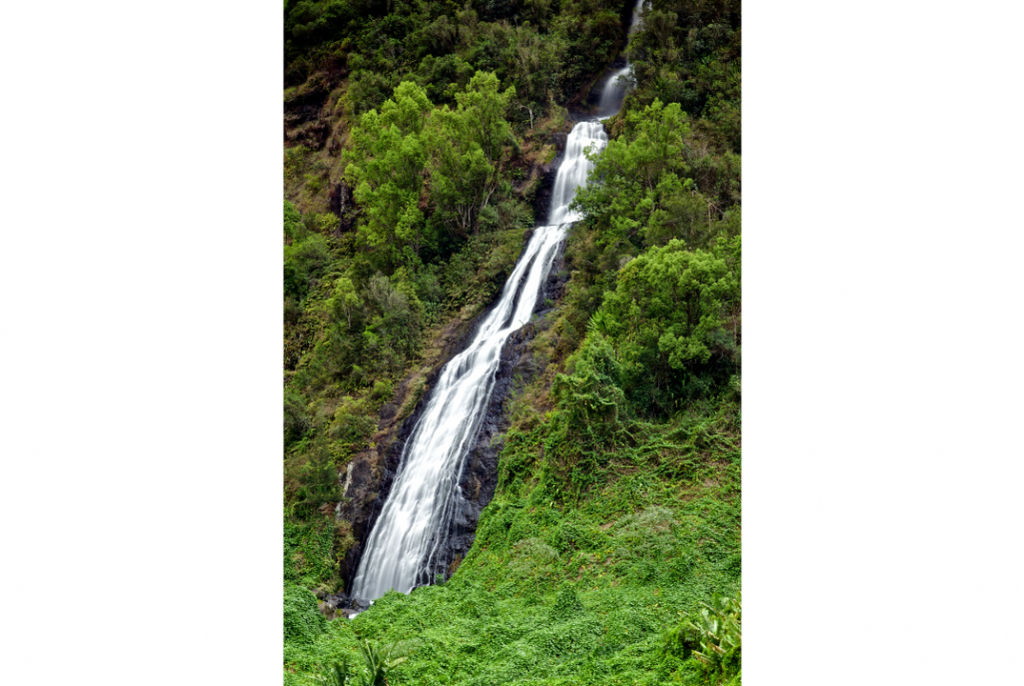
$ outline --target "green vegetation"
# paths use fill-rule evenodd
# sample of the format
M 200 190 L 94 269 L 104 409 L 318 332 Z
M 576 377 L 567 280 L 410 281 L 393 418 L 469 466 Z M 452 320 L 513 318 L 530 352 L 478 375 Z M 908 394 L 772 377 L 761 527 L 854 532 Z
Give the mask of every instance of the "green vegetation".
M 644 22 L 625 46 L 625 20 L 632 6 L 558 0 L 485 0 L 463 4 L 352 0 L 288 0 L 285 5 L 284 304 L 284 668 L 286 684 L 738 684 L 740 679 L 741 248 L 739 3 L 735 1 L 655 0 L 643 10 Z M 474 546 L 443 583 L 385 597 L 354 620 L 325 620 L 313 594 L 342 590 L 341 563 L 355 542 L 351 523 L 336 517 L 346 467 L 359 452 L 375 450 L 384 436 L 381 408 L 393 403 L 398 420 L 408 415 L 454 333 L 493 300 L 513 267 L 532 219 L 541 166 L 555 157 L 552 134 L 569 131 L 566 106 L 578 106 L 610 61 L 624 49 L 634 67 L 634 87 L 621 113 L 608 123 L 611 140 L 576 203 L 588 216 L 571 229 L 564 257 L 571 280 L 527 347 L 538 371 L 507 401 L 511 427 L 501 438 L 497 492 L 481 516 Z
M 298 84 L 338 63 L 346 65 L 350 80 L 346 100 L 347 107 L 357 114 L 379 107 L 401 81 L 415 81 L 429 91 L 429 97 L 436 102 L 452 102 L 451 83 L 463 88 L 477 70 L 495 72 L 499 79 L 516 87 L 522 106 L 546 107 L 549 100 L 565 103 L 593 78 L 621 49 L 622 13 L 593 0 L 562 2 L 558 0 L 485 0 L 460 4 L 455 2 L 431 3 L 396 0 L 381 2 L 350 0 L 289 0 L 285 6 L 285 44 L 286 84 Z
M 593 458 L 601 474 L 578 498 L 563 475 L 565 452 L 555 453 L 552 433 L 540 421 L 533 431 L 513 432 L 502 456 L 500 493 L 482 515 L 475 545 L 455 575 L 446 584 L 418 589 L 408 596 L 391 592 L 354 620 L 334 620 L 313 643 L 285 642 L 286 684 L 311 684 L 320 666 L 353 654 L 362 640 L 386 645 L 401 640 L 409 660 L 394 669 L 392 684 L 595 683 L 708 683 L 703 665 L 681 650 L 667 649 L 666 630 L 677 626 L 716 592 L 736 593 L 739 580 L 739 417 L 735 403 L 726 403 L 713 414 L 694 409 L 664 424 L 633 424 L 633 446 L 625 439 Z
M 431 3 L 402 0 L 286 0 L 284 11 L 285 47 L 285 195 L 303 212 L 328 212 L 332 186 L 345 180 L 347 163 L 339 153 L 351 144 L 350 135 L 370 110 L 380 113 L 402 83 L 415 84 L 435 107 L 467 108 L 465 90 L 480 72 L 494 75 L 508 99 L 505 119 L 526 145 L 515 150 L 517 168 L 523 173 L 549 133 L 564 123 L 564 106 L 584 99 L 602 71 L 624 48 L 624 31 L 631 6 L 609 7 L 597 0 L 489 0 Z M 496 150 L 485 145 L 483 151 L 492 166 Z M 504 135 L 492 141 L 501 146 L 509 142 Z M 446 186 L 438 177 L 435 189 Z M 499 202 L 490 206 L 500 213 Z
M 364 641 L 358 645 L 363 664 L 361 668 L 356 668 L 353 673 L 347 654 L 340 656 L 339 661 L 333 663 L 319 675 L 320 682 L 334 686 L 388 686 L 389 682 L 387 676 L 392 669 L 406 660 L 404 656 L 395 656 L 394 647 L 383 649 L 378 648 L 368 641 Z
M 637 86 L 630 108 L 634 109 L 648 105 L 656 99 L 679 103 L 684 111 L 699 119 L 699 127 L 706 141 L 718 148 L 738 154 L 740 150 L 741 29 L 739 0 L 654 0 L 645 10 L 642 28 L 632 40 L 627 50 Z
M 373 251 L 381 268 L 420 267 L 422 255 L 436 255 L 454 242 L 482 230 L 498 228 L 499 217 L 494 207 L 499 201 L 515 202 L 509 183 L 500 184 L 509 156 L 505 146 L 516 144 L 505 116 L 515 89 L 499 92 L 496 76 L 478 71 L 464 91 L 457 94 L 458 106 L 454 111 L 447 106 L 434 109 L 421 88 L 410 82 L 402 82 L 395 90 L 394 99 L 386 101 L 379 116 L 375 109 L 365 114 L 353 131 L 354 147 L 344 156 L 350 160 L 345 173 L 366 216 L 358 234 Z M 528 208 L 519 210 L 523 226 L 529 223 Z
M 720 597 L 716 593 L 710 605 L 703 603 L 700 610 L 679 626 L 667 633 L 665 651 L 669 653 L 680 651 L 683 657 L 693 655 L 705 676 L 715 684 L 726 683 L 731 684 L 740 682 L 741 620 L 741 607 L 738 599 Z

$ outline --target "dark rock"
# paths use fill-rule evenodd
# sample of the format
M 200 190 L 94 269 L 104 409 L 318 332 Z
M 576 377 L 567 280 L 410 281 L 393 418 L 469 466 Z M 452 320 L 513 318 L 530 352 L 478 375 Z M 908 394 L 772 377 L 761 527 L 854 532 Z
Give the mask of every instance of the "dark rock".
M 556 132 L 551 134 L 549 142 L 555 145 L 557 151 L 559 156 L 564 154 L 568 136 L 568 132 Z M 558 168 L 554 161 L 548 165 Z
M 329 210 L 339 218 L 338 233 L 355 230 L 358 208 L 353 199 L 351 190 L 347 184 L 340 182 L 331 185 L 328 194 Z
M 612 61 L 594 82 L 592 87 L 588 92 L 583 104 L 585 110 L 575 113 L 578 116 L 571 116 L 574 120 L 579 116 L 593 116 L 600 101 L 606 83 L 611 76 L 625 67 L 627 63 L 625 56 L 619 55 L 616 59 Z
M 523 236 L 521 248 L 521 252 L 525 249 L 533 235 L 535 231 L 535 227 L 532 227 L 525 230 Z
M 378 429 L 379 430 L 383 429 L 387 423 L 394 418 L 398 410 L 398 406 L 393 403 L 387 403 L 382 408 L 379 414 L 380 422 Z
M 329 607 L 335 609 L 349 606 L 351 601 L 349 596 L 343 592 L 338 594 L 327 595 L 324 599 L 324 603 Z
M 354 576 L 362 550 L 362 544 L 368 532 L 370 513 L 378 492 L 382 470 L 381 458 L 376 450 L 371 449 L 359 453 L 349 462 L 343 483 L 345 489 L 343 494 L 344 499 L 338 509 L 338 517 L 351 523 L 356 545 L 349 549 L 340 564 L 340 570 L 346 588 L 350 588 L 350 579 Z
M 351 198 L 351 194 L 346 184 L 341 183 L 337 183 L 332 185 L 329 191 L 329 203 L 330 211 L 340 218 L 341 218 L 347 204 Z
M 541 371 L 530 357 L 523 357 L 529 341 L 548 325 L 546 319 L 528 324 L 511 335 L 503 347 L 492 394 L 476 436 L 465 458 L 449 530 L 441 535 L 439 553 L 420 571 L 419 586 L 433 583 L 438 577 L 447 578 L 471 547 L 481 511 L 493 497 L 497 482 L 498 455 L 502 446 L 499 437 L 509 426 L 504 403 L 518 376 L 520 387 Z M 406 443 L 431 397 L 437 375 L 450 358 L 465 348 L 496 301 L 467 326 L 453 324 L 445 339 L 443 359 L 426 375 L 426 390 L 409 416 L 399 423 L 390 424 L 397 410 L 397 403 L 386 406 L 381 413 L 381 427 L 388 425 L 388 436 L 376 442 L 381 450 L 366 450 L 354 457 L 346 473 L 345 501 L 339 508 L 339 516 L 351 522 L 356 544 L 348 552 L 340 567 L 346 589 L 351 587 L 367 537 L 380 514 L 400 465 Z M 551 299 L 559 297 L 566 280 L 561 246 L 533 312 L 548 312 Z M 370 605 L 351 598 L 346 605 L 356 609 Z M 533 230 L 528 230 L 523 243 L 528 240 Z M 404 389 L 408 380 L 399 387 Z
M 293 145 L 302 145 L 316 149 L 322 148 L 330 136 L 331 128 L 329 119 L 324 116 L 324 107 L 329 95 L 329 87 L 323 83 L 313 83 L 289 93 L 284 102 L 284 135 L 286 143 Z
M 328 620 L 333 620 L 336 616 L 335 609 L 329 606 L 324 602 L 318 602 L 318 609 L 323 616 Z
M 396 390 L 395 402 L 388 405 L 397 408 L 393 414 L 387 404 L 381 411 L 378 435 L 374 437 L 379 450 L 366 450 L 356 455 L 350 462 L 343 481 L 345 499 L 336 512 L 338 517 L 351 523 L 356 544 L 348 550 L 340 565 L 340 572 L 345 588 L 351 588 L 364 548 L 365 541 L 383 506 L 397 472 L 404 446 L 428 401 L 438 373 L 453 356 L 465 348 L 490 308 L 469 322 L 453 321 L 442 334 L 442 358 L 426 376 L 424 393 L 409 416 L 397 422 L 397 409 L 408 392 L 411 378 L 403 381 Z
M 353 598 L 351 602 L 351 606 L 353 611 L 357 612 L 361 612 L 367 610 L 371 606 L 372 602 L 367 600 L 357 599 Z
M 551 198 L 558 168 L 563 160 L 567 138 L 567 134 L 563 132 L 558 132 L 551 135 L 549 142 L 555 145 L 557 153 L 554 159 L 546 164 L 539 165 L 540 178 L 538 187 L 534 196 L 534 211 L 535 221 L 538 226 L 545 225 L 550 210 Z M 532 229 L 527 233 L 532 236 Z

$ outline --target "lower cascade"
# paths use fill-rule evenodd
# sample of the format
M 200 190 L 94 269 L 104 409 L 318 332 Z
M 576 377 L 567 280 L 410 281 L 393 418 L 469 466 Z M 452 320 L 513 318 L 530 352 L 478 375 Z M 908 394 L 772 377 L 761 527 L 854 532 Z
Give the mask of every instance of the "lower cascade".
M 631 70 L 628 65 L 611 76 L 604 85 L 597 118 L 576 123 L 567 138 L 564 158 L 557 171 L 547 225 L 537 227 L 505 284 L 499 302 L 483 320 L 470 344 L 443 367 L 426 405 L 405 444 L 392 489 L 369 536 L 352 585 L 351 597 L 363 602 L 375 600 L 391 589 L 407 593 L 416 587 L 430 583 L 432 573 L 443 570 L 442 550 L 462 496 L 459 485 L 470 448 L 474 443 L 493 392 L 502 348 L 509 336 L 528 322 L 570 225 L 581 217 L 568 209 L 579 187 L 585 184 L 592 165 L 585 151 L 600 152 L 609 141 L 601 120 L 617 113 L 626 92 L 618 78 Z M 637 0 L 631 27 L 635 26 L 644 0 Z
M 351 597 L 366 601 L 375 599 L 392 589 L 407 593 L 415 587 L 431 582 L 430 573 L 437 567 L 437 555 L 450 528 L 466 456 L 476 437 L 495 384 L 502 346 L 510 335 L 528 322 L 568 228 L 579 216 L 568 209 L 578 187 L 584 184 L 593 165 L 585 156 L 585 150 L 601 151 L 608 139 L 601 121 L 584 121 L 575 125 L 567 138 L 565 157 L 559 166 L 552 194 L 548 225 L 537 227 L 504 286 L 499 302 L 483 320 L 468 347 L 449 361 L 440 372 L 430 398 L 405 445 L 392 489 L 370 534 L 352 585 Z

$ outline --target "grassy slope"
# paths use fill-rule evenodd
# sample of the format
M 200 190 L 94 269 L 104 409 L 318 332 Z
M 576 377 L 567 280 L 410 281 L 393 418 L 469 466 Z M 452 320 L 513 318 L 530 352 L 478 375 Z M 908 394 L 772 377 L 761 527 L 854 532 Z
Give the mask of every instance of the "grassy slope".
M 558 466 L 545 460 L 545 442 L 551 440 L 550 424 L 529 409 L 550 405 L 546 389 L 552 375 L 543 373 L 520 395 L 520 408 L 501 455 L 500 482 L 495 498 L 482 515 L 475 545 L 452 579 L 443 585 L 418 589 L 408 596 L 391 592 L 353 621 L 340 619 L 322 625 L 322 630 L 285 643 L 285 684 L 313 684 L 316 670 L 343 655 L 354 656 L 359 640 L 368 639 L 384 646 L 397 642 L 409 659 L 389 675 L 390 684 L 598 683 L 643 684 L 698 677 L 692 665 L 660 653 L 663 632 L 715 593 L 738 592 L 740 579 L 740 414 L 735 399 L 691 407 L 664 424 L 635 423 L 633 438 L 602 453 L 594 475 L 601 485 L 580 497 L 559 498 Z M 555 334 L 534 339 L 534 354 L 554 356 Z

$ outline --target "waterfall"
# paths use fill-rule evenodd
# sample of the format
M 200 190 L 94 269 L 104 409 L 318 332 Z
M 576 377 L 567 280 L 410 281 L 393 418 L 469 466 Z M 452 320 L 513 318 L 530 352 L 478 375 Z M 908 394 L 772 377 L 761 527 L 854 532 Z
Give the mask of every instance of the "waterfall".
M 439 373 L 430 398 L 404 446 L 392 489 L 369 536 L 353 582 L 351 597 L 370 602 L 392 589 L 407 593 L 431 580 L 430 573 L 435 570 L 461 494 L 459 484 L 469 450 L 475 442 L 495 385 L 501 350 L 509 336 L 528 322 L 569 225 L 581 218 L 569 209 L 577 188 L 585 184 L 593 163 L 584 156 L 587 149 L 597 152 L 604 148 L 608 139 L 600 119 L 576 123 L 567 138 L 565 155 L 558 169 L 551 198 L 548 225 L 537 227 L 505 284 L 497 305 L 487 314 L 467 348 L 449 361 Z M 628 66 L 606 82 L 602 96 L 600 116 L 609 117 L 620 109 L 625 93 L 616 78 L 629 70 Z M 634 10 L 632 29 L 643 1 L 639 0 Z
M 606 81 L 602 89 L 598 110 L 598 117 L 604 119 L 614 116 L 620 109 L 626 93 L 626 85 L 620 81 L 620 77 L 628 75 L 631 71 L 631 66 L 627 61 L 625 66 L 611 75 Z M 628 32 L 629 36 L 635 31 L 639 24 L 639 12 L 645 0 L 638 0 L 633 10 L 631 21 Z
M 578 123 L 568 135 L 565 157 L 556 174 L 548 225 L 536 228 L 503 289 L 499 302 L 482 322 L 468 347 L 449 361 L 440 372 L 430 398 L 405 445 L 392 489 L 370 534 L 354 580 L 351 595 L 362 600 L 374 600 L 392 588 L 406 593 L 425 582 L 449 528 L 467 451 L 474 442 L 494 386 L 502 348 L 509 335 L 528 322 L 568 226 L 579 218 L 568 209 L 578 186 L 583 185 L 593 164 L 584 155 L 585 148 L 602 149 L 608 139 L 600 121 Z

